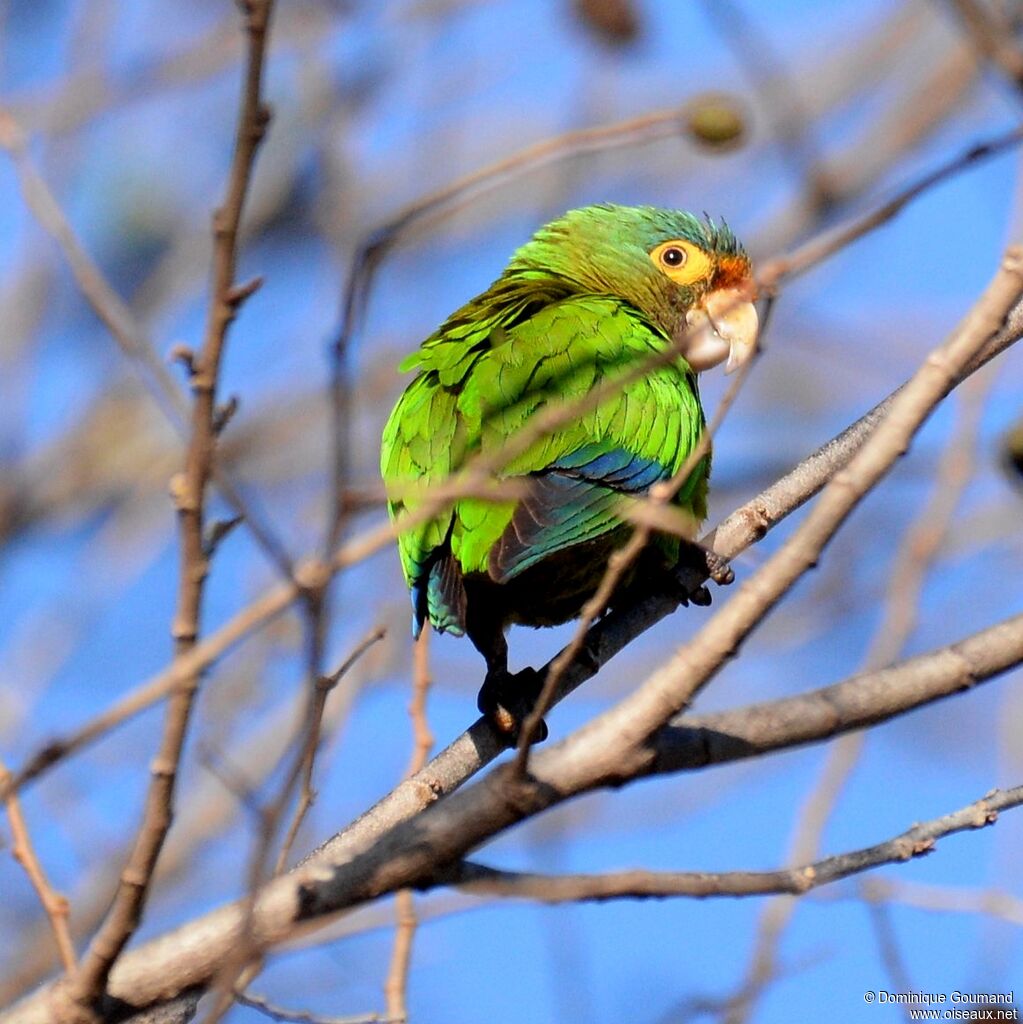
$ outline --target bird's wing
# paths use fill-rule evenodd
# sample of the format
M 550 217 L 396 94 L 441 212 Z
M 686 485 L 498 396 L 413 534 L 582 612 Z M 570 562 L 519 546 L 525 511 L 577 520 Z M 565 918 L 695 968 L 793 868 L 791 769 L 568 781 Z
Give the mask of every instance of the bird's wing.
M 704 421 L 693 374 L 678 360 L 610 392 L 607 400 L 540 438 L 507 464 L 504 475 L 528 478 L 530 491 L 514 505 L 497 507 L 475 499 L 464 499 L 457 507 L 449 544 L 465 571 L 487 571 L 497 582 L 505 582 L 557 551 L 597 538 L 621 526 L 621 497 L 643 493 L 653 482 L 670 477 L 684 462 L 698 439 Z M 472 369 L 457 402 L 464 417 L 479 426 L 479 446 L 484 454 L 497 453 L 537 412 L 584 397 L 597 385 L 627 373 L 668 343 L 632 306 L 604 297 L 574 297 L 548 306 L 502 334 Z M 703 518 L 707 463 L 694 471 L 677 502 Z
M 635 496 L 644 493 L 654 483 L 671 475 L 657 460 L 638 456 L 632 452 L 606 443 L 587 445 L 543 470 L 530 475 L 528 491 L 516 506 L 510 521 L 489 554 L 488 571 L 497 582 L 505 582 L 560 550 L 598 538 L 621 524 L 620 507 L 623 496 Z

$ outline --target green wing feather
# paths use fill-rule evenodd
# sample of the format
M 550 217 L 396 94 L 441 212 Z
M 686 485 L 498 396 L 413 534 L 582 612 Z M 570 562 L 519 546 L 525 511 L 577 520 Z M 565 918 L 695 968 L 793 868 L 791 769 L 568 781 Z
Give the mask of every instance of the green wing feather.
M 402 365 L 420 372 L 397 404 L 384 431 L 381 468 L 388 490 L 392 515 L 415 510 L 420 502 L 413 491 L 444 479 L 477 452 L 492 456 L 544 406 L 584 396 L 599 382 L 612 379 L 669 343 L 633 306 L 612 298 L 582 295 L 553 300 L 547 295 L 540 303 L 499 303 L 497 314 L 480 316 L 471 303 L 450 320 Z M 680 358 L 623 387 L 607 401 L 535 443 L 506 466 L 504 476 L 530 476 L 537 481 L 537 511 L 523 503 L 462 498 L 438 516 L 405 529 L 398 538 L 402 568 L 413 594 L 417 630 L 427 616 L 439 629 L 458 633 L 464 628 L 464 612 L 451 597 L 449 556 L 463 573 L 487 573 L 503 581 L 550 554 L 617 529 L 623 522 L 616 513 L 623 493 L 636 492 L 677 472 L 694 448 L 704 423 L 694 375 Z M 708 459 L 703 459 L 675 500 L 701 521 L 704 517 Z M 503 539 L 512 542 L 500 569 L 495 569 L 494 555 Z M 518 522 L 527 519 L 525 534 Z

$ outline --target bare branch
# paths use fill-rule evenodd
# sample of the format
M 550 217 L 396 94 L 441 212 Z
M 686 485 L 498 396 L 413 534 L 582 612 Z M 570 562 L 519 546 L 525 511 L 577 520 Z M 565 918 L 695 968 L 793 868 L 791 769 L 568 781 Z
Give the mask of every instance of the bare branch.
M 273 0 L 250 0 L 244 8 L 249 47 L 233 159 L 226 199 L 213 216 L 214 248 L 212 295 L 202 350 L 194 359 L 192 426 L 185 467 L 174 490 L 177 502 L 181 532 L 179 591 L 172 632 L 177 656 L 193 649 L 199 633 L 203 593 L 208 567 L 205 539 L 205 496 L 213 471 L 217 429 L 217 385 L 228 328 L 248 290 L 236 287 L 237 237 L 256 152 L 270 117 L 261 97 L 263 66 Z M 95 1020 L 112 966 L 140 924 L 157 861 L 171 824 L 178 770 L 199 680 L 198 673 L 181 679 L 167 706 L 159 750 L 153 763 L 142 822 L 109 913 L 87 949 L 80 966 L 68 985 L 65 1012 L 72 1020 Z
M 48 918 L 63 968 L 69 974 L 75 970 L 77 962 L 73 943 L 68 925 L 69 903 L 65 897 L 54 890 L 36 854 L 18 796 L 15 792 L 10 792 L 5 801 L 12 837 L 11 854 L 24 870 Z M 7 768 L 0 762 L 0 780 L 6 781 L 9 776 Z
M 396 930 L 390 966 L 384 986 L 384 992 L 388 1017 L 404 1022 L 408 1018 L 407 1001 L 408 974 L 411 963 L 412 947 L 418 923 L 413 895 L 409 889 L 402 889 L 395 896 Z M 429 650 L 430 626 L 426 625 L 414 647 L 413 693 L 409 708 L 413 729 L 413 752 L 405 777 L 409 778 L 424 767 L 434 743 L 434 737 L 427 718 L 426 701 L 432 681 L 429 666 Z
M 703 716 L 679 716 L 656 737 L 657 756 L 652 770 L 657 773 L 691 770 L 797 746 L 869 726 L 969 689 L 1023 664 L 1023 614 L 1005 621 L 958 642 L 886 668 L 860 674 L 833 685 L 783 699 Z
M 237 1002 L 258 1011 L 270 1019 L 287 1024 L 393 1024 L 388 1019 L 375 1013 L 343 1017 L 326 1017 L 303 1011 L 290 1010 L 273 1004 L 263 997 L 248 992 L 236 991 L 234 997 Z
M 501 870 L 467 861 L 449 873 L 445 881 L 473 895 L 534 899 L 546 903 L 657 898 L 680 896 L 701 898 L 758 896 L 776 894 L 798 895 L 885 864 L 901 863 L 932 852 L 938 840 L 955 833 L 986 827 L 996 821 L 1000 812 L 1023 805 L 1023 785 L 1005 790 L 995 790 L 982 798 L 950 814 L 916 825 L 885 842 L 787 869 L 759 872 L 661 872 L 637 870 L 590 875 L 584 874 L 555 876 Z

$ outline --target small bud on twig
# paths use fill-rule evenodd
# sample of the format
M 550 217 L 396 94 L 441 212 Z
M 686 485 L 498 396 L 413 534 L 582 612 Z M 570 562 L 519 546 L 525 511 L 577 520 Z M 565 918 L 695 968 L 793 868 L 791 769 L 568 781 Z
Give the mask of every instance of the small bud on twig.
M 214 412 L 212 427 L 213 432 L 215 436 L 219 436 L 226 427 L 237 411 L 239 407 L 240 403 L 237 395 L 232 394 L 226 402 L 217 406 Z
M 171 497 L 178 506 L 181 506 L 187 487 L 185 474 L 182 472 L 178 472 L 171 477 L 168 485 L 168 489 Z
M 189 378 L 193 377 L 196 373 L 195 354 L 193 349 L 181 342 L 177 342 L 171 348 L 168 354 L 168 361 L 171 363 L 180 363 L 184 368 Z
M 212 557 L 220 543 L 225 539 L 242 520 L 242 516 L 236 516 L 226 520 L 215 520 L 210 524 L 203 542 L 203 551 L 207 558 Z
M 228 304 L 232 309 L 237 310 L 241 305 L 245 301 L 261 287 L 264 281 L 263 276 L 255 276 L 246 282 L 232 286 L 227 292 L 225 297 Z

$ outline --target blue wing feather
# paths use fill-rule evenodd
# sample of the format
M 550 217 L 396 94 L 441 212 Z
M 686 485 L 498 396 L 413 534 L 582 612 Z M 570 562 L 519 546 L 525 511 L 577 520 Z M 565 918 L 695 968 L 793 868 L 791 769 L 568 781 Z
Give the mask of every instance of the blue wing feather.
M 619 524 L 616 509 L 623 496 L 640 494 L 656 482 L 670 477 L 669 470 L 656 461 L 644 458 L 622 449 L 593 443 L 555 461 L 549 470 L 533 475 L 529 494 L 521 500 L 509 525 L 491 553 L 488 572 L 497 582 L 506 582 L 559 550 L 600 537 Z

